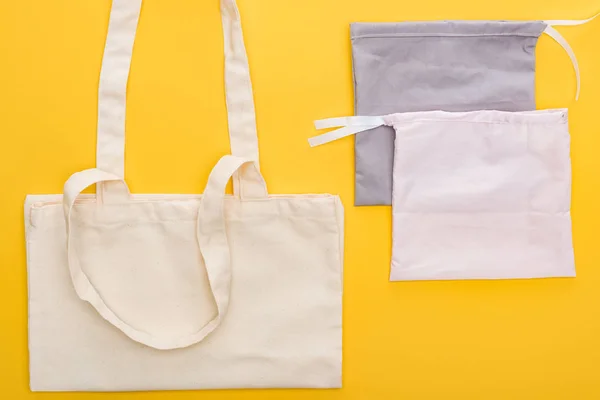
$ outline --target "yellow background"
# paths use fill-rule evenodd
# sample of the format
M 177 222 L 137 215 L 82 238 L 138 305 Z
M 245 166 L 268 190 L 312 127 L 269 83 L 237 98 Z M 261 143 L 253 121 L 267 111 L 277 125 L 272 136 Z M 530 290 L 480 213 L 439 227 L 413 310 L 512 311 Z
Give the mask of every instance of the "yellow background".
M 581 66 L 582 88 L 580 102 L 574 103 L 575 78 L 567 55 L 551 38 L 541 37 L 537 51 L 537 107 L 570 107 L 572 141 L 574 241 L 578 275 L 576 279 L 521 281 L 388 283 L 392 215 L 389 207 L 353 208 L 353 140 L 349 138 L 311 150 L 305 140 L 314 134 L 313 119 L 352 114 L 349 22 L 451 19 L 539 19 L 584 18 L 600 11 L 599 0 L 408 1 L 392 0 L 239 0 L 251 66 L 257 109 L 262 169 L 272 193 L 338 192 L 346 206 L 343 390 L 174 392 L 101 395 L 87 394 L 33 394 L 28 391 L 27 296 L 23 217 L 23 202 L 26 194 L 60 193 L 64 182 L 73 172 L 94 166 L 97 86 L 110 0 L 0 0 L 0 390 L 2 399 L 43 398 L 97 399 L 106 397 L 142 399 L 342 399 L 600 399 L 600 212 L 600 51 L 600 19 L 583 27 L 559 28 L 575 50 Z M 211 167 L 228 149 L 223 87 L 222 38 L 217 0 L 145 0 L 138 31 L 128 95 L 126 174 L 131 190 L 138 193 L 201 193 Z

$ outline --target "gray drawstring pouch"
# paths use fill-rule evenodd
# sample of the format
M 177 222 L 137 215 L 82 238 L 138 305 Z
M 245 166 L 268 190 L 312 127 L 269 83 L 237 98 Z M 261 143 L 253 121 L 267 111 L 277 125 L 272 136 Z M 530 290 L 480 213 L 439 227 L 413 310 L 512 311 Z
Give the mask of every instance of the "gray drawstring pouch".
M 471 111 L 480 110 L 525 111 L 535 109 L 535 49 L 539 36 L 544 32 L 554 38 L 570 55 L 577 73 L 579 91 L 579 77 L 577 64 L 572 50 L 552 25 L 575 25 L 586 21 L 549 21 L 519 22 L 497 21 L 438 21 L 434 22 L 380 23 L 355 23 L 351 25 L 351 31 L 356 115 L 382 115 L 401 112 L 442 110 L 447 111 Z M 387 127 L 378 127 L 376 132 L 358 133 L 355 140 L 355 205 L 390 205 L 392 196 L 392 174 L 394 143 L 394 129 Z

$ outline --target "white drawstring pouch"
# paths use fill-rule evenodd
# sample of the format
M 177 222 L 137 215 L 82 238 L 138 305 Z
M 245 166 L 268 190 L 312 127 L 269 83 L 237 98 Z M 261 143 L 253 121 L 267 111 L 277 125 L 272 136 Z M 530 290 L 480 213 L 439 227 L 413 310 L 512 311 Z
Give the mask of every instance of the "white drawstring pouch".
M 437 111 L 393 114 L 382 117 L 347 117 L 316 121 L 317 128 L 343 127 L 311 139 L 310 143 L 314 146 L 380 126 L 391 126 L 395 131 L 392 204 L 393 216 L 393 242 L 390 280 L 395 281 L 418 280 L 547 278 L 575 276 L 570 213 L 571 189 L 570 141 L 566 109 L 523 112 L 481 111 L 467 112 L 451 112 Z
M 353 79 L 356 115 L 384 115 L 390 113 L 444 110 L 458 112 L 482 110 L 525 111 L 535 110 L 535 51 L 539 37 L 544 33 L 551 37 L 563 47 L 571 59 L 576 74 L 577 98 L 580 90 L 579 68 L 575 54 L 566 40 L 554 27 L 568 25 L 579 25 L 591 21 L 593 17 L 585 20 L 513 21 L 441 21 L 386 23 L 355 23 L 351 25 Z M 355 204 L 360 206 L 377 205 L 390 205 L 392 201 L 392 180 L 394 131 L 389 127 L 375 128 L 375 133 L 361 133 L 355 137 Z
M 269 195 L 258 167 L 258 149 L 251 84 L 237 6 L 234 0 L 220 1 L 225 41 L 225 76 L 232 155 L 224 156 L 212 170 L 203 195 L 130 195 L 124 180 L 125 97 L 129 67 L 141 0 L 113 0 L 100 83 L 97 161 L 98 167 L 73 174 L 67 181 L 63 195 L 31 195 L 26 198 L 25 213 L 28 270 L 30 386 L 32 391 L 117 391 L 234 388 L 333 388 L 341 386 L 342 314 L 343 208 L 337 195 Z M 225 186 L 233 175 L 234 196 L 224 196 Z M 97 195 L 79 194 L 84 188 L 97 183 Z

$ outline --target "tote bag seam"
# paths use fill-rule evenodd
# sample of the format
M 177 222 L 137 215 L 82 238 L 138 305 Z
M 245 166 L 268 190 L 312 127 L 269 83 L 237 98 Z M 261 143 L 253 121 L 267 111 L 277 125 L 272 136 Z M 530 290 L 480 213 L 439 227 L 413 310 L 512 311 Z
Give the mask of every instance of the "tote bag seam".
M 253 202 L 251 203 L 266 202 L 276 200 L 287 200 L 291 201 L 298 200 L 324 200 L 336 197 L 336 195 L 325 193 L 309 193 L 305 194 L 270 194 L 266 199 L 244 199 L 243 202 Z M 120 203 L 119 205 L 143 204 L 180 202 L 201 201 L 203 194 L 189 194 L 190 198 L 174 198 L 170 199 L 160 198 L 149 198 L 145 199 L 139 198 L 133 198 L 126 203 Z M 61 201 L 49 201 L 31 204 L 29 210 L 62 205 Z M 74 205 L 91 204 L 97 204 L 96 198 L 84 198 L 77 199 Z M 224 199 L 239 199 L 240 196 L 226 195 Z M 172 194 L 164 193 L 152 194 L 152 196 L 169 196 Z M 42 196 L 47 195 L 55 195 L 53 194 L 41 194 Z M 133 196 L 146 194 L 135 194 L 134 192 Z
M 100 226 L 109 228 L 121 225 L 129 225 L 133 224 L 138 225 L 144 225 L 162 223 L 181 223 L 196 222 L 196 218 L 181 218 L 179 219 L 163 219 L 147 220 L 141 221 L 137 219 L 133 221 L 122 220 L 112 223 L 93 223 L 82 220 L 77 224 L 73 225 L 80 227 L 95 227 Z M 238 218 L 234 217 L 224 219 L 229 222 L 251 221 L 262 220 L 266 218 L 273 218 L 273 217 L 289 219 L 299 219 L 305 221 L 328 221 L 335 220 L 337 225 L 338 221 L 337 216 L 329 216 L 325 215 L 316 217 L 312 217 L 309 215 L 296 214 L 298 215 L 289 215 L 277 213 L 278 214 L 266 214 L 262 216 Z M 39 231 L 44 232 L 50 231 L 55 228 L 53 225 L 46 228 L 35 228 Z M 337 230 L 339 234 L 339 228 Z

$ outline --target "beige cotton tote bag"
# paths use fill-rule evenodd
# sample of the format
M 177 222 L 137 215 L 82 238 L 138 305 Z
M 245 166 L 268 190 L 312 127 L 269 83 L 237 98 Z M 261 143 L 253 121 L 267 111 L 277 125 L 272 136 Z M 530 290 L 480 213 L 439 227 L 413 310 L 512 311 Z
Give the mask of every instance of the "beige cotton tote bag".
M 337 195 L 269 195 L 258 167 L 258 151 L 252 90 L 237 6 L 234 0 L 220 1 L 225 41 L 225 76 L 232 155 L 225 155 L 212 170 L 203 195 L 130 195 L 123 178 L 124 158 L 125 95 L 133 43 L 142 0 L 113 0 L 99 88 L 97 167 L 73 174 L 66 182 L 63 195 L 31 195 L 26 198 L 25 212 L 29 297 L 29 330 L 30 386 L 32 391 L 113 391 L 236 388 L 330 388 L 341 387 L 343 208 Z M 234 196 L 224 196 L 226 182 L 233 176 Z M 80 194 L 83 189 L 97 183 L 97 195 Z

